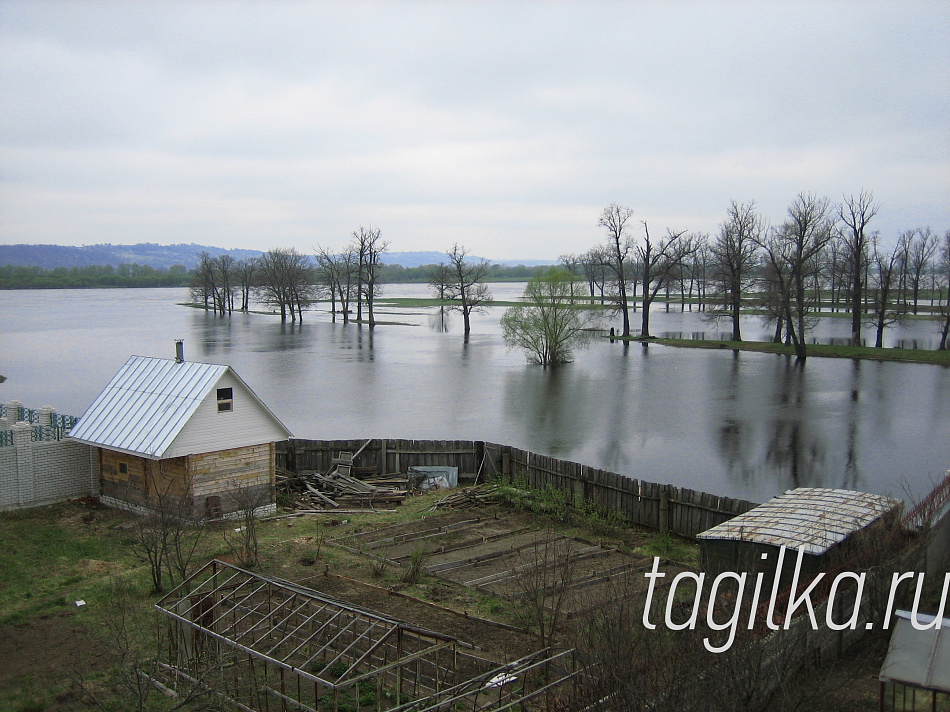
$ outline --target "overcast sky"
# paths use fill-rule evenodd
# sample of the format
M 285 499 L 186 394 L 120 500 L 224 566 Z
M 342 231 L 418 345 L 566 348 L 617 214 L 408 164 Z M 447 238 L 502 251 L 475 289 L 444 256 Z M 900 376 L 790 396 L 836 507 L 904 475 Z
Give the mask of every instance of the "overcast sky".
M 883 206 L 872 224 L 886 240 L 920 224 L 950 230 L 950 2 L 388 2 L 121 2 L 0 0 L 0 243 L 183 243 L 248 248 L 342 246 L 359 225 L 377 225 L 393 251 L 445 249 L 457 241 L 489 259 L 547 259 L 588 249 L 605 236 L 596 223 L 603 207 L 613 201 L 632 208 L 656 235 L 669 228 L 716 233 L 730 200 L 755 201 L 774 224 L 798 192 L 811 192 L 833 199 L 868 188 Z

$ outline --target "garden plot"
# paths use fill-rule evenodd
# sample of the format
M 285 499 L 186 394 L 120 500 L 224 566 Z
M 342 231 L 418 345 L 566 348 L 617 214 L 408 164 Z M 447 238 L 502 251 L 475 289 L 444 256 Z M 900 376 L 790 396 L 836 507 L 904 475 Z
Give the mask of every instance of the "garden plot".
M 422 551 L 428 556 L 466 549 L 510 536 L 514 533 L 538 530 L 537 523 L 528 517 L 516 515 L 504 518 L 485 515 L 475 515 L 471 512 L 449 512 L 417 521 L 366 530 L 335 539 L 329 543 L 356 553 L 368 554 L 401 565 L 409 560 L 413 552 Z
M 617 599 L 640 594 L 649 582 L 642 574 L 652 568 L 652 558 L 634 556 L 601 544 L 539 528 L 535 519 L 517 512 L 503 518 L 474 515 L 470 510 L 429 517 L 423 520 L 355 533 L 333 541 L 335 545 L 404 566 L 423 558 L 426 574 L 503 598 L 516 599 L 543 589 L 548 597 L 570 595 L 569 610 L 581 612 Z M 660 583 L 668 582 L 683 568 L 666 563 L 659 569 L 668 574 Z

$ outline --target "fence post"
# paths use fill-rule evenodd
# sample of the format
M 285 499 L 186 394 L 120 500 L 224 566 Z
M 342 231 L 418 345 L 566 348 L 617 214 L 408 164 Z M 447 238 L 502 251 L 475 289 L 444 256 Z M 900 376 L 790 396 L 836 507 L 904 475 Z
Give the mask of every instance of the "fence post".
M 53 417 L 54 410 L 52 406 L 47 405 L 40 408 L 38 412 L 38 421 L 37 425 L 50 428 L 54 426 Z
M 11 400 L 6 403 L 6 418 L 12 425 L 22 419 L 21 410 L 22 404 L 16 400 Z
M 664 485 L 660 487 L 659 510 L 659 532 L 661 535 L 669 533 L 669 485 Z
M 29 423 L 17 422 L 12 427 L 16 460 L 16 490 L 17 506 L 23 506 L 34 501 L 34 481 L 32 449 L 32 427 Z

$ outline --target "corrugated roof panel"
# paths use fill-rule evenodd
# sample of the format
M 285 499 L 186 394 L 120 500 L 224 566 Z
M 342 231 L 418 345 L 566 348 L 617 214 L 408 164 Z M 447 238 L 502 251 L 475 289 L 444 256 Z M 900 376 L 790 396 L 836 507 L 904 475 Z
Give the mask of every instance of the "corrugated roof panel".
M 802 549 L 805 553 L 818 555 L 822 554 L 852 533 L 865 527 L 885 513 L 900 505 L 898 501 L 881 495 L 837 489 L 815 488 L 798 488 L 786 492 L 747 512 L 699 534 L 697 538 L 743 541 Z
M 905 611 L 896 611 L 897 621 L 879 677 L 882 682 L 895 682 L 950 694 L 950 619 L 941 619 L 939 627 L 929 627 L 925 630 L 916 630 L 910 621 L 911 614 Z M 934 621 L 934 617 L 920 614 L 917 618 L 918 625 L 930 626 Z
M 128 360 L 93 403 L 70 433 L 72 438 L 91 444 L 156 458 L 161 456 L 213 386 L 227 370 L 228 366 L 190 362 L 178 363 L 172 360 L 133 356 Z

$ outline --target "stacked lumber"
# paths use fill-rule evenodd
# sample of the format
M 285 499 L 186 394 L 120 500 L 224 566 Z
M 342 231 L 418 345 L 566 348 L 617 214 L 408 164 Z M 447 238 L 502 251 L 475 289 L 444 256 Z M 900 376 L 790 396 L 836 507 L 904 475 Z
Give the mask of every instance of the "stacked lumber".
M 362 480 L 352 475 L 352 456 L 342 452 L 340 458 L 334 458 L 330 471 L 326 473 L 308 470 L 295 473 L 278 467 L 276 474 L 278 489 L 294 497 L 294 504 L 297 509 L 324 509 L 337 507 L 344 502 L 353 506 L 371 506 L 382 503 L 401 503 L 408 494 L 407 486 L 408 480 L 405 476 L 388 475 L 367 480 Z
M 409 479 L 406 475 L 394 474 L 379 475 L 374 477 L 368 477 L 358 478 L 363 482 L 381 488 L 389 488 L 409 490 Z
M 499 501 L 498 486 L 493 484 L 486 484 L 478 486 L 463 488 L 441 498 L 430 509 L 462 509 L 480 506 Z

